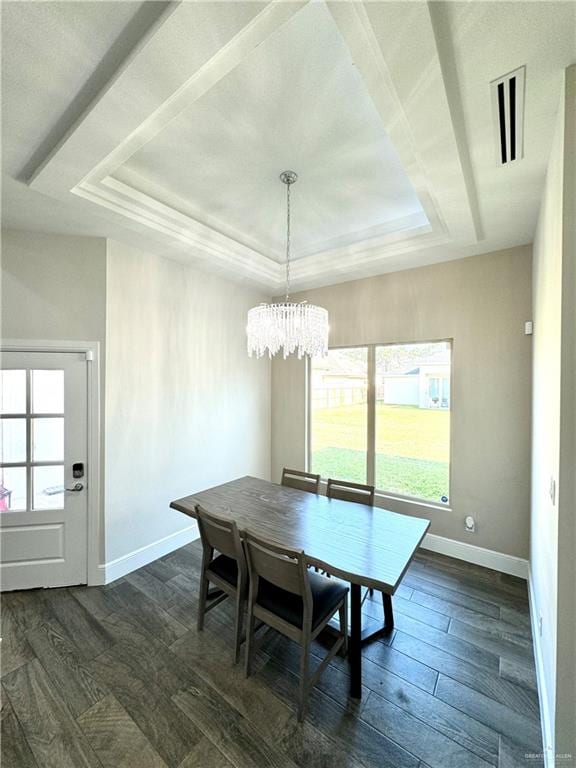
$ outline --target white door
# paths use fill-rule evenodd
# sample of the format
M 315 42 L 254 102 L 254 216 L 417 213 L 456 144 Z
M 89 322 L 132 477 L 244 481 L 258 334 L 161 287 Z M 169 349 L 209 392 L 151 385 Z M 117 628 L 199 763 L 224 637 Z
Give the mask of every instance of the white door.
M 64 586 L 87 582 L 87 364 L 83 353 L 21 352 L 4 352 L 1 361 L 0 406 L 1 443 L 0 486 L 1 590 Z

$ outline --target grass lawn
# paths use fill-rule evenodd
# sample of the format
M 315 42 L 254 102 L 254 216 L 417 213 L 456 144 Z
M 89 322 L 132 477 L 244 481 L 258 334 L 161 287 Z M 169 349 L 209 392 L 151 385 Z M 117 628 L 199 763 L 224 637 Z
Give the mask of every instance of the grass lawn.
M 449 491 L 449 412 L 405 406 L 389 406 L 378 402 L 376 418 L 376 486 L 380 489 L 439 502 Z M 326 477 L 336 477 L 358 482 L 366 482 L 366 405 L 354 405 L 314 410 L 312 426 L 312 469 Z

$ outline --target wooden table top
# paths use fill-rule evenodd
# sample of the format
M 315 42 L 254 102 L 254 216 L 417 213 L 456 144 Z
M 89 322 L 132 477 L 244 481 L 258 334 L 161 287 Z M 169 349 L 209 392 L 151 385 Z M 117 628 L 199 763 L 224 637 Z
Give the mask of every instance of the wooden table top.
M 241 533 L 247 530 L 285 546 L 304 550 L 309 562 L 351 583 L 372 587 L 393 595 L 430 524 L 429 520 L 395 513 L 381 508 L 332 499 L 247 476 L 172 502 L 170 507 L 195 518 L 195 505 L 200 504 L 209 511 L 233 517 L 236 521 Z

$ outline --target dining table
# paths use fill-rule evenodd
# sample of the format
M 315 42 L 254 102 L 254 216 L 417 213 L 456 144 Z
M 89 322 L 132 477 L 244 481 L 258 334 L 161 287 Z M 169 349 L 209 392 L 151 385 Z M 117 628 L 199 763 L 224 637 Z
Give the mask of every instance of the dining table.
M 334 499 L 249 476 L 245 476 L 190 495 L 171 502 L 170 507 L 191 517 L 196 518 L 196 506 L 201 505 L 206 510 L 233 518 L 236 522 L 241 536 L 247 531 L 284 546 L 304 551 L 309 564 L 350 584 L 350 625 L 348 651 L 350 670 L 350 696 L 356 699 L 361 699 L 362 683 L 362 645 L 392 633 L 394 623 L 392 597 L 395 593 L 430 525 L 430 520 L 387 510 L 381 507 Z M 369 619 L 362 615 L 362 587 L 382 592 L 384 621 Z

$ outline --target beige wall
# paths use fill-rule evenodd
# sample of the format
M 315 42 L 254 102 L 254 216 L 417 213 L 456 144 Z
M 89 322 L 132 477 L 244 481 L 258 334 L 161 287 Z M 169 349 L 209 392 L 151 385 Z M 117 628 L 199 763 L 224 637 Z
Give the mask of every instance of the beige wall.
M 555 687 L 557 615 L 558 519 L 557 508 L 550 496 L 550 482 L 558 480 L 559 457 L 560 401 L 560 356 L 562 261 L 562 170 L 563 132 L 559 123 L 553 145 L 533 251 L 533 314 L 534 318 L 532 444 L 531 550 L 530 562 L 536 624 L 542 618 L 542 632 L 539 642 L 543 675 L 540 680 L 540 692 L 542 712 L 545 720 L 552 718 L 555 707 Z M 553 738 L 553 734 L 546 734 L 546 740 Z
M 530 464 L 530 406 L 531 338 L 524 335 L 524 322 L 531 318 L 531 247 L 518 248 L 299 293 L 294 297 L 326 306 L 330 315 L 330 344 L 334 346 L 453 339 L 453 389 L 451 488 L 451 509 L 388 501 L 384 505 L 398 511 L 430 518 L 432 533 L 521 557 L 528 556 Z M 305 414 L 305 363 L 274 359 L 272 379 L 272 457 L 273 479 L 278 479 L 282 466 L 304 467 L 306 443 Z M 473 514 L 478 525 L 476 534 L 464 532 L 464 517 Z
M 531 582 L 536 622 L 542 618 L 542 634 L 536 640 L 541 706 L 544 724 L 545 745 L 549 753 L 571 753 L 576 760 L 576 607 L 575 603 L 576 509 L 575 475 L 576 459 L 576 326 L 575 315 L 576 293 L 576 239 L 574 222 L 576 214 L 576 137 L 576 65 L 566 72 L 566 91 L 561 100 L 556 133 L 549 164 L 534 246 L 534 326 L 531 538 Z M 550 495 L 551 481 L 556 484 L 555 500 Z
M 559 517 L 558 525 L 559 547 L 558 572 L 558 653 L 556 709 L 556 749 L 559 754 L 570 753 L 576 764 L 576 463 L 576 63 L 566 70 L 564 123 L 563 184 L 563 255 L 562 278 L 562 350 L 560 408 L 561 415 L 559 480 L 558 489 Z
M 2 273 L 1 306 L 2 338 L 7 339 L 35 340 L 96 341 L 100 343 L 100 409 L 101 429 L 104 422 L 106 311 L 106 240 L 102 238 L 79 237 L 10 230 L 2 230 Z M 101 470 L 100 499 L 104 498 L 104 455 L 102 443 L 100 464 Z M 100 561 L 104 560 L 104 535 L 99 543 Z
M 247 308 L 263 300 L 263 295 L 225 280 L 109 240 L 107 276 L 106 505 L 108 562 L 189 527 L 191 521 L 169 507 L 169 501 L 246 474 L 270 478 L 270 361 L 247 358 L 245 328 Z
M 168 507 L 170 500 L 250 472 L 266 479 L 270 474 L 270 361 L 247 358 L 245 330 L 247 308 L 265 298 L 258 292 L 192 269 L 178 263 L 102 239 L 9 231 L 3 233 L 2 283 L 2 328 L 3 338 L 101 341 L 102 407 L 102 497 L 105 520 L 105 541 L 100 542 L 102 563 L 115 560 L 189 527 L 191 522 Z
M 60 236 L 4 229 L 2 233 L 2 334 L 4 338 L 105 341 L 106 240 L 99 238 Z

